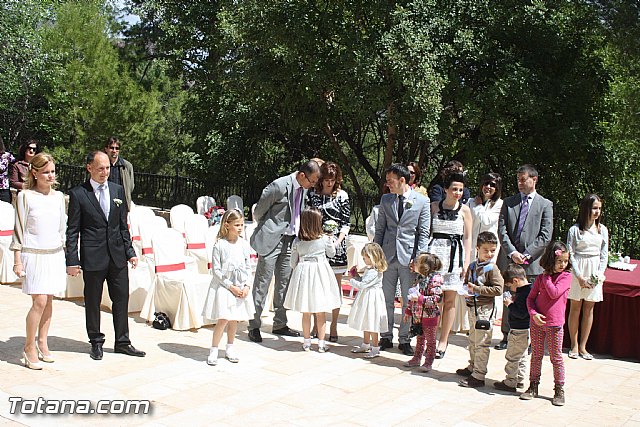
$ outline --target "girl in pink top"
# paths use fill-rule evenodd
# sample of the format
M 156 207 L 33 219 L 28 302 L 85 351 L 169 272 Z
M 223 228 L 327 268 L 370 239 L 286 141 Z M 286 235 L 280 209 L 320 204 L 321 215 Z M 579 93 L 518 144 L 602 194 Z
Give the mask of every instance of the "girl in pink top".
M 555 393 L 552 403 L 557 406 L 563 406 L 565 401 L 563 386 L 565 377 L 562 353 L 563 331 L 568 294 L 572 279 L 570 271 L 569 252 L 565 244 L 559 241 L 548 244 L 539 263 L 545 272 L 537 277 L 527 299 L 527 305 L 531 320 L 531 342 L 532 352 L 530 368 L 530 385 L 528 390 L 519 397 L 523 400 L 530 400 L 538 396 L 538 387 L 541 375 L 541 367 L 546 341 L 553 367 L 555 389 Z

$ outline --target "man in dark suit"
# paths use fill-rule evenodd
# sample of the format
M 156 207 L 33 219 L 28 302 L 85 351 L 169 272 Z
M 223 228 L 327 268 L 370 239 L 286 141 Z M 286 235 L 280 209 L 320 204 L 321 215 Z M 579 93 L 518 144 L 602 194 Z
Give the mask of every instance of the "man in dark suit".
M 86 326 L 91 346 L 90 357 L 95 360 L 101 360 L 103 356 L 103 344 L 106 337 L 100 331 L 100 305 L 105 278 L 112 303 L 112 308 L 115 337 L 114 352 L 141 357 L 145 356 L 145 352 L 135 349 L 131 344 L 129 337 L 127 312 L 128 308 L 129 288 L 127 261 L 135 268 L 138 260 L 133 249 L 127 225 L 127 208 L 123 187 L 107 181 L 110 170 L 110 161 L 105 153 L 96 151 L 87 155 L 87 169 L 91 177 L 88 181 L 72 189 L 69 193 L 68 220 L 66 247 L 67 274 L 75 276 L 83 270 Z
M 536 187 L 538 180 L 538 171 L 531 165 L 523 165 L 517 171 L 518 187 L 519 193 L 505 199 L 500 215 L 498 226 L 498 234 L 501 244 L 498 260 L 498 266 L 502 272 L 511 262 L 520 265 L 525 269 L 528 281 L 532 283 L 538 275 L 543 272 L 539 262 L 545 248 L 551 240 L 553 232 L 553 203 L 536 192 Z M 506 349 L 508 334 L 510 330 L 508 320 L 508 307 L 504 307 L 501 329 L 504 337 L 499 344 L 494 347 L 497 349 Z
M 316 161 L 311 160 L 300 165 L 298 171 L 275 180 L 264 189 L 253 213 L 253 220 L 257 222 L 257 226 L 250 239 L 251 246 L 255 249 L 258 255 L 258 262 L 254 280 L 253 295 L 256 312 L 253 319 L 249 321 L 249 339 L 254 342 L 261 342 L 261 316 L 270 283 L 275 271 L 274 304 L 275 313 L 272 330 L 275 335 L 300 336 L 299 332 L 290 329 L 287 325 L 286 310 L 283 306 L 291 273 L 290 261 L 292 244 L 299 230 L 300 214 L 304 207 L 307 196 L 307 190 L 315 186 L 320 177 L 320 170 Z

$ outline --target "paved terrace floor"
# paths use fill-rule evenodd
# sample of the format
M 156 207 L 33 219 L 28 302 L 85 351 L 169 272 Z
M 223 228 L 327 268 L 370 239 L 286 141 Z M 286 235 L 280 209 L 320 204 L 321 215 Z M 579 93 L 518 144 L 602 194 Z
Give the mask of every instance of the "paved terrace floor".
M 18 287 L 3 285 L 0 290 L 0 425 L 23 425 L 36 426 L 65 425 L 234 426 L 279 425 L 310 426 L 472 425 L 503 426 L 569 425 L 574 426 L 640 426 L 640 364 L 598 356 L 592 361 L 565 359 L 567 372 L 566 407 L 552 407 L 553 381 L 550 362 L 545 357 L 540 398 L 525 403 L 513 395 L 496 391 L 490 384 L 503 378 L 504 351 L 492 351 L 486 388 L 466 389 L 458 386 L 455 369 L 466 366 L 467 354 L 465 335 L 453 335 L 445 358 L 435 363 L 433 371 L 425 375 L 401 366 L 407 358 L 395 349 L 372 361 L 350 354 L 351 347 L 361 341 L 360 334 L 345 325 L 350 303 L 347 299 L 342 307 L 339 328 L 340 340 L 328 353 L 302 352 L 301 339 L 281 338 L 269 334 L 271 317 L 265 319 L 262 345 L 249 342 L 244 326 L 235 342 L 241 363 L 232 364 L 223 359 L 216 368 L 205 364 L 212 333 L 212 328 L 184 332 L 155 330 L 138 317 L 129 316 L 132 344 L 148 353 L 144 359 L 112 353 L 113 333 L 110 314 L 103 311 L 103 330 L 107 337 L 104 360 L 91 361 L 85 333 L 82 301 L 56 300 L 49 344 L 56 357 L 56 363 L 46 365 L 43 371 L 28 370 L 19 363 L 24 340 L 24 319 L 30 300 Z M 11 396 L 26 399 L 81 399 L 96 402 L 102 399 L 151 399 L 151 412 L 146 415 L 18 415 L 9 413 L 9 400 Z M 289 312 L 290 326 L 300 328 L 301 314 Z M 494 343 L 500 332 L 495 328 Z

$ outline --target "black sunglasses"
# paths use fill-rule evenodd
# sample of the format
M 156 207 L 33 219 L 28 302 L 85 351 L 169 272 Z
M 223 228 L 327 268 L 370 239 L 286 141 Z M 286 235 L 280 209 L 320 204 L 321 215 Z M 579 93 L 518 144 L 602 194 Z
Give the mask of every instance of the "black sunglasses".
M 497 188 L 497 184 L 494 182 L 487 182 L 482 185 L 487 186 L 494 188 Z

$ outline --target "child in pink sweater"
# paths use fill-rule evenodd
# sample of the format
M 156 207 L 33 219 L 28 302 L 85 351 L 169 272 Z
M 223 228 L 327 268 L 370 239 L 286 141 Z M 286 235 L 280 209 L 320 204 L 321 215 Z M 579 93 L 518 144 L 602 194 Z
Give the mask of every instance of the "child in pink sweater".
M 565 402 L 563 386 L 565 377 L 562 353 L 563 331 L 568 294 L 572 280 L 570 270 L 569 253 L 565 244 L 559 241 L 550 242 L 540 260 L 540 264 L 545 272 L 537 277 L 527 299 L 527 305 L 531 320 L 531 326 L 530 330 L 532 351 L 530 370 L 530 388 L 519 397 L 523 400 L 530 400 L 538 396 L 538 390 L 541 374 L 541 367 L 546 341 L 553 367 L 555 391 L 552 403 L 556 406 L 563 406 Z

